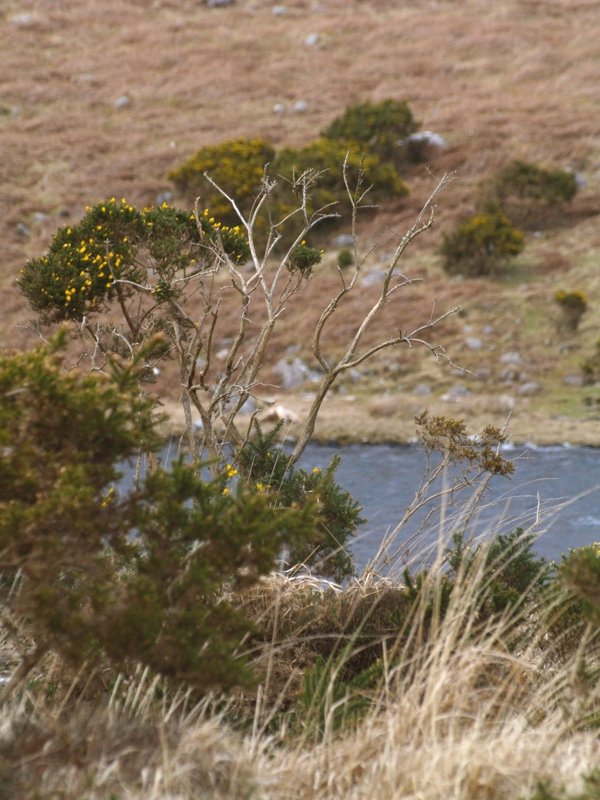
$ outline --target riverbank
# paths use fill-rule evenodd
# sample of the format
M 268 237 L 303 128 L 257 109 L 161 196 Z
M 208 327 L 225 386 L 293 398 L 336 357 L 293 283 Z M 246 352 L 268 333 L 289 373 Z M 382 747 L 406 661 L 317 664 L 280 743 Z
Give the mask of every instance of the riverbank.
M 532 406 L 530 398 L 518 398 L 511 409 L 502 405 L 502 399 L 497 396 L 472 394 L 453 401 L 436 398 L 420 398 L 408 393 L 381 394 L 375 393 L 368 395 L 333 395 L 323 404 L 313 438 L 314 442 L 343 444 L 360 443 L 380 444 L 385 443 L 409 444 L 416 439 L 415 417 L 427 409 L 433 414 L 464 420 L 469 433 L 476 434 L 488 425 L 494 425 L 506 431 L 507 440 L 515 444 L 532 443 L 541 447 L 568 443 L 575 446 L 600 447 L 600 414 L 588 411 L 583 406 L 581 416 L 546 413 Z M 308 393 L 282 393 L 270 396 L 268 402 L 260 403 L 257 417 L 264 425 L 275 424 L 279 418 L 284 421 L 283 433 L 292 440 L 300 433 L 302 421 L 306 416 L 314 395 Z M 169 418 L 163 429 L 167 435 L 180 435 L 184 427 L 182 410 L 176 402 L 166 402 L 164 409 Z M 250 424 L 251 416 L 241 417 L 241 429 Z

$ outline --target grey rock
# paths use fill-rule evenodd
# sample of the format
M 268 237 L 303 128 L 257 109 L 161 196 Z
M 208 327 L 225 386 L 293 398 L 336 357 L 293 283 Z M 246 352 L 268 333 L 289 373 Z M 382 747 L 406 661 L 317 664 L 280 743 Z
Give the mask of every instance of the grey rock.
M 409 142 L 410 143 L 423 144 L 441 149 L 444 149 L 448 146 L 446 140 L 441 135 L 431 131 L 426 130 L 422 131 L 416 132 L 408 136 L 405 140 L 401 140 L 401 143 Z
M 43 212 L 34 212 L 33 217 L 36 223 L 41 224 L 45 222 L 49 219 L 49 215 L 47 213 Z
M 470 394 L 470 390 L 466 387 L 462 385 L 455 385 L 449 389 L 449 391 L 443 394 L 440 399 L 445 402 L 458 402 L 462 399 Z
M 562 382 L 564 385 L 577 387 L 584 385 L 583 376 L 576 374 L 571 374 L 564 376 Z
M 209 7 L 222 7 L 235 4 L 235 0 L 205 0 L 205 4 Z
M 483 334 L 487 335 L 491 335 L 495 332 L 493 326 L 489 325 L 485 325 L 482 329 Z
M 412 392 L 412 394 L 419 396 L 423 396 L 430 395 L 432 391 L 430 387 L 427 384 L 421 383 L 415 386 Z
M 481 381 L 489 381 L 492 375 L 490 368 L 483 367 L 483 368 L 478 369 L 475 375 L 475 378 Z
M 294 113 L 303 113 L 307 111 L 308 107 L 308 102 L 302 99 L 297 101 L 293 103 L 292 109 Z
M 360 286 L 365 287 L 376 285 L 380 283 L 384 280 L 385 274 L 384 270 L 374 270 L 365 274 L 360 281 Z
M 519 380 L 520 376 L 520 371 L 512 367 L 507 367 L 500 372 L 499 376 L 500 380 L 506 383 L 513 383 Z
M 277 371 L 281 377 L 281 387 L 285 390 L 289 390 L 297 387 L 307 382 L 315 382 L 319 380 L 321 376 L 319 372 L 313 370 L 301 359 L 297 357 L 291 360 L 287 359 L 280 359 L 275 366 Z
M 539 383 L 532 381 L 521 384 L 517 387 L 516 391 L 519 396 L 532 396 L 541 393 L 541 387 Z
M 311 33 L 305 38 L 304 42 L 305 46 L 310 47 L 314 47 L 319 43 L 320 39 L 320 35 L 317 33 Z
M 471 350 L 478 351 L 483 348 L 483 344 L 480 338 L 474 337 L 468 337 L 465 342 L 467 348 Z
M 33 14 L 29 13 L 19 13 L 10 18 L 10 21 L 12 25 L 18 28 L 25 28 L 30 27 L 34 25 L 36 20 Z
M 278 102 L 273 105 L 272 110 L 274 113 L 279 114 L 283 114 L 287 111 L 287 107 L 285 103 Z
M 287 14 L 288 10 L 286 6 L 280 5 L 276 5 L 272 7 L 272 14 L 275 16 L 282 16 L 286 14 Z
M 18 235 L 24 237 L 28 237 L 32 234 L 29 228 L 24 222 L 19 222 L 16 226 L 15 230 Z
M 583 174 L 579 173 L 574 174 L 576 186 L 580 189 L 587 188 L 588 184 L 588 180 Z
M 504 353 L 500 357 L 500 362 L 504 364 L 520 364 L 522 359 L 520 353 L 516 351 L 512 351 Z
M 123 94 L 115 100 L 113 105 L 116 110 L 121 110 L 126 108 L 130 106 L 132 101 L 129 95 Z
M 336 236 L 333 240 L 333 246 L 341 248 L 346 247 L 350 247 L 354 246 L 354 237 L 350 234 L 341 234 Z
M 155 199 L 156 206 L 160 206 L 164 203 L 170 204 L 174 200 L 174 195 L 172 191 L 168 190 L 165 190 L 159 193 L 158 193 Z

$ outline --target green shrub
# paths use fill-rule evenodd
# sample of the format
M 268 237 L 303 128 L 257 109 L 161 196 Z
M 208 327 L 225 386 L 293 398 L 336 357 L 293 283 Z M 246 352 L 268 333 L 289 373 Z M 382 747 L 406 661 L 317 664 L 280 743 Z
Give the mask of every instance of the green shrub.
M 551 568 L 544 558 L 538 557 L 532 551 L 535 535 L 524 533 L 523 528 L 517 527 L 512 532 L 495 536 L 489 543 L 477 545 L 465 541 L 464 534 L 454 533 L 452 546 L 448 552 L 448 562 L 455 577 L 462 572 L 473 575 L 478 561 L 483 556 L 479 578 L 482 587 L 485 607 L 494 612 L 500 612 L 525 600 L 539 599 L 551 578 Z
M 372 185 L 370 200 L 404 197 L 409 191 L 394 166 L 381 160 L 378 155 L 370 151 L 363 152 L 360 145 L 351 141 L 320 138 L 301 148 L 284 148 L 278 153 L 272 169 L 284 179 L 277 192 L 277 199 L 280 216 L 288 213 L 295 203 L 293 192 L 295 178 L 308 170 L 317 172 L 317 178 L 310 190 L 309 213 L 329 205 L 330 212 L 337 215 L 338 222 L 349 217 L 351 210 L 343 174 L 345 162 L 348 182 L 352 190 L 356 187 L 364 172 L 363 191 L 366 185 Z
M 354 265 L 354 256 L 352 252 L 349 248 L 342 248 L 338 254 L 337 263 L 340 269 L 346 269 Z
M 292 509 L 274 491 L 264 492 L 231 487 L 234 470 L 228 465 L 209 481 L 202 479 L 199 465 L 176 462 L 169 471 L 154 469 L 127 495 L 118 491 L 119 464 L 135 458 L 141 448 L 151 454 L 161 446 L 151 402 L 140 398 L 136 365 L 113 364 L 110 377 L 64 371 L 56 349 L 64 343 L 64 334 L 48 348 L 0 358 L 0 550 L 2 554 L 0 597 L 4 619 L 13 620 L 8 632 L 19 639 L 24 635 L 32 637 L 36 645 L 19 667 L 24 674 L 50 649 L 76 666 L 111 663 L 117 671 L 126 671 L 139 662 L 172 680 L 183 681 L 201 690 L 211 687 L 225 688 L 252 680 L 248 664 L 236 651 L 253 626 L 228 597 L 273 569 L 283 548 L 304 547 L 314 534 L 318 502 L 307 495 Z
M 288 270 L 293 273 L 296 272 L 300 274 L 304 277 L 309 277 L 312 273 L 312 268 L 320 262 L 324 251 L 308 246 L 305 241 L 301 241 L 292 251 L 289 256 L 287 263 Z
M 583 377 L 583 381 L 585 385 L 592 385 L 600 381 L 600 340 L 597 340 L 592 355 L 584 360 L 581 366 Z
M 276 490 L 277 502 L 287 507 L 303 507 L 307 501 L 316 501 L 319 512 L 314 538 L 294 544 L 289 550 L 288 560 L 291 565 L 304 564 L 315 568 L 317 572 L 340 581 L 353 574 L 352 560 L 347 548 L 350 538 L 364 520 L 360 516 L 360 506 L 335 480 L 335 471 L 339 463 L 339 457 L 335 457 L 325 472 L 315 467 L 311 472 L 290 465 L 289 457 L 283 449 L 275 444 L 280 425 L 265 435 L 257 425 L 254 435 L 240 454 L 240 472 L 249 483 Z
M 170 172 L 169 177 L 186 197 L 193 199 L 199 196 L 201 200 L 201 207 L 209 208 L 215 218 L 231 225 L 236 225 L 239 221 L 229 202 L 204 177 L 205 172 L 231 197 L 235 199 L 241 211 L 247 214 L 260 190 L 266 166 L 274 161 L 275 150 L 269 143 L 259 138 L 230 140 L 222 143 L 203 147 L 184 163 Z
M 536 227 L 553 222 L 560 208 L 572 200 L 576 193 L 577 187 L 575 176 L 570 172 L 562 170 L 548 170 L 529 162 L 515 160 L 506 166 L 499 174 L 493 183 L 487 202 L 489 207 L 503 210 L 516 224 L 529 228 Z
M 558 573 L 559 579 L 562 584 L 567 590 L 581 605 L 584 617 L 597 624 L 600 624 L 600 542 L 592 545 L 572 549 L 567 556 L 563 557 Z
M 440 252 L 443 257 L 443 267 L 448 274 L 464 274 L 471 277 L 496 275 L 502 271 L 510 259 L 522 252 L 524 245 L 524 234 L 513 226 L 507 216 L 501 212 L 477 214 L 458 225 L 454 231 L 444 236 Z
M 561 318 L 558 325 L 560 331 L 564 329 L 570 332 L 576 332 L 579 326 L 582 317 L 588 308 L 588 299 L 584 292 L 579 290 L 567 291 L 560 289 L 554 295 L 554 299 L 561 311 Z
M 418 130 L 419 124 L 414 118 L 407 102 L 389 99 L 376 103 L 368 101 L 348 107 L 345 112 L 334 120 L 321 134 L 324 138 L 345 141 L 359 142 L 369 154 L 376 154 L 383 162 L 399 163 L 402 159 L 402 152 L 399 142 Z
M 514 197 L 537 201 L 550 206 L 567 202 L 573 199 L 577 191 L 576 177 L 570 172 L 558 169 L 554 170 L 545 169 L 535 164 L 519 160 L 514 160 L 501 171 L 496 180 L 495 186 L 498 196 L 503 200 Z
M 180 270 L 193 269 L 213 263 L 213 247 L 217 243 L 235 260 L 245 260 L 248 255 L 248 245 L 238 228 L 229 228 L 209 217 L 207 211 L 197 221 L 194 214 L 164 205 L 159 208 L 136 209 L 124 199 L 113 198 L 89 208 L 78 225 L 61 228 L 54 236 L 47 254 L 40 258 L 29 260 L 21 271 L 18 282 L 31 307 L 47 320 L 56 321 L 66 319 L 81 320 L 83 316 L 100 310 L 120 293 L 126 296 L 132 293 L 131 283 L 115 283 L 122 280 L 144 284 L 149 269 L 157 276 L 153 290 L 154 299 L 162 302 L 176 297 L 172 279 Z
M 581 791 L 575 794 L 567 792 L 564 788 L 554 789 L 544 782 L 538 784 L 536 791 L 526 800 L 599 800 L 600 796 L 600 769 L 595 769 L 583 777 L 583 786 Z

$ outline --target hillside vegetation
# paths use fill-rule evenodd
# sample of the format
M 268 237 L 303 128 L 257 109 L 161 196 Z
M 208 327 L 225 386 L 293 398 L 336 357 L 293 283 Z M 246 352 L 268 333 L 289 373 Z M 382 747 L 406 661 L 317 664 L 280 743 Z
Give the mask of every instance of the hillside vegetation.
M 0 344 L 21 347 L 37 337 L 25 327 L 31 314 L 14 284 L 25 259 L 41 255 L 57 227 L 79 221 L 86 205 L 116 195 L 142 207 L 175 192 L 175 204 L 189 203 L 166 177 L 201 147 L 236 138 L 260 137 L 279 148 L 300 147 L 314 140 L 349 104 L 389 99 L 406 100 L 421 128 L 441 134 L 449 146 L 402 170 L 411 194 L 391 202 L 379 199 L 381 210 L 360 224 L 359 251 L 378 241 L 384 256 L 388 231 L 403 231 L 433 187 L 433 175 L 455 170 L 458 178 L 440 198 L 436 229 L 417 243 L 404 269 L 427 279 L 392 314 L 401 319 L 415 307 L 462 305 L 463 313 L 439 333 L 454 363 L 480 376 L 435 366 L 425 354 L 402 354 L 394 364 L 365 375 L 323 416 L 316 435 L 341 437 L 356 426 L 356 416 L 369 440 L 411 437 L 412 416 L 426 405 L 443 412 L 458 408 L 479 424 L 491 415 L 498 424 L 511 412 L 513 438 L 597 443 L 598 390 L 578 384 L 582 363 L 594 356 L 597 338 L 599 181 L 598 100 L 595 90 L 596 11 L 594 2 L 417 2 L 400 7 L 395 3 L 289 2 L 279 14 L 270 3 L 246 0 L 215 9 L 196 2 L 155 2 L 149 14 L 144 3 L 107 3 L 100 8 L 70 1 L 55 7 L 42 2 L 6 3 L 1 13 L 5 76 L 0 97 L 0 134 L 6 154 L 2 177 L 4 254 L 0 274 L 3 297 Z M 549 227 L 526 231 L 526 247 L 503 277 L 469 279 L 445 275 L 438 249 L 444 235 L 475 211 L 483 186 L 515 159 L 577 173 L 580 191 Z M 291 312 L 274 343 L 272 361 L 297 356 L 310 362 L 302 334 L 312 324 L 310 290 L 302 318 Z M 560 290 L 584 290 L 590 306 L 575 336 L 557 330 L 554 294 Z M 336 284 L 334 233 L 324 245 L 323 281 Z M 310 386 L 299 387 L 285 403 L 299 409 Z M 365 267 L 377 275 L 377 255 Z M 408 413 L 396 414 L 399 394 Z M 350 320 L 358 311 L 350 304 L 346 311 Z

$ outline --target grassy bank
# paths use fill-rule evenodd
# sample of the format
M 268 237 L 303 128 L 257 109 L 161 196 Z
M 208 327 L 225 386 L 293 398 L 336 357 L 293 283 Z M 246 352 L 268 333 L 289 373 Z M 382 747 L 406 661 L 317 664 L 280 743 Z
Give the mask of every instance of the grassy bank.
M 597 798 L 599 688 L 598 683 L 598 628 L 575 615 L 564 625 L 564 597 L 535 594 L 536 574 L 518 602 L 498 606 L 498 579 L 511 563 L 525 567 L 518 550 L 510 559 L 464 561 L 449 579 L 440 562 L 415 582 L 381 580 L 368 571 L 344 588 L 311 578 L 273 575 L 236 599 L 254 619 L 255 632 L 241 647 L 252 654 L 259 681 L 253 691 L 200 699 L 184 688 L 176 690 L 141 670 L 118 676 L 102 669 L 73 674 L 57 660 L 49 659 L 23 692 L 13 697 L 4 708 L 0 742 L 0 787 L 6 800 L 72 799 L 165 800 L 204 798 L 279 800 L 386 798 L 487 798 L 494 800 L 521 798 Z M 583 788 L 586 776 L 596 788 Z M 548 794 L 535 794 L 542 782 Z

